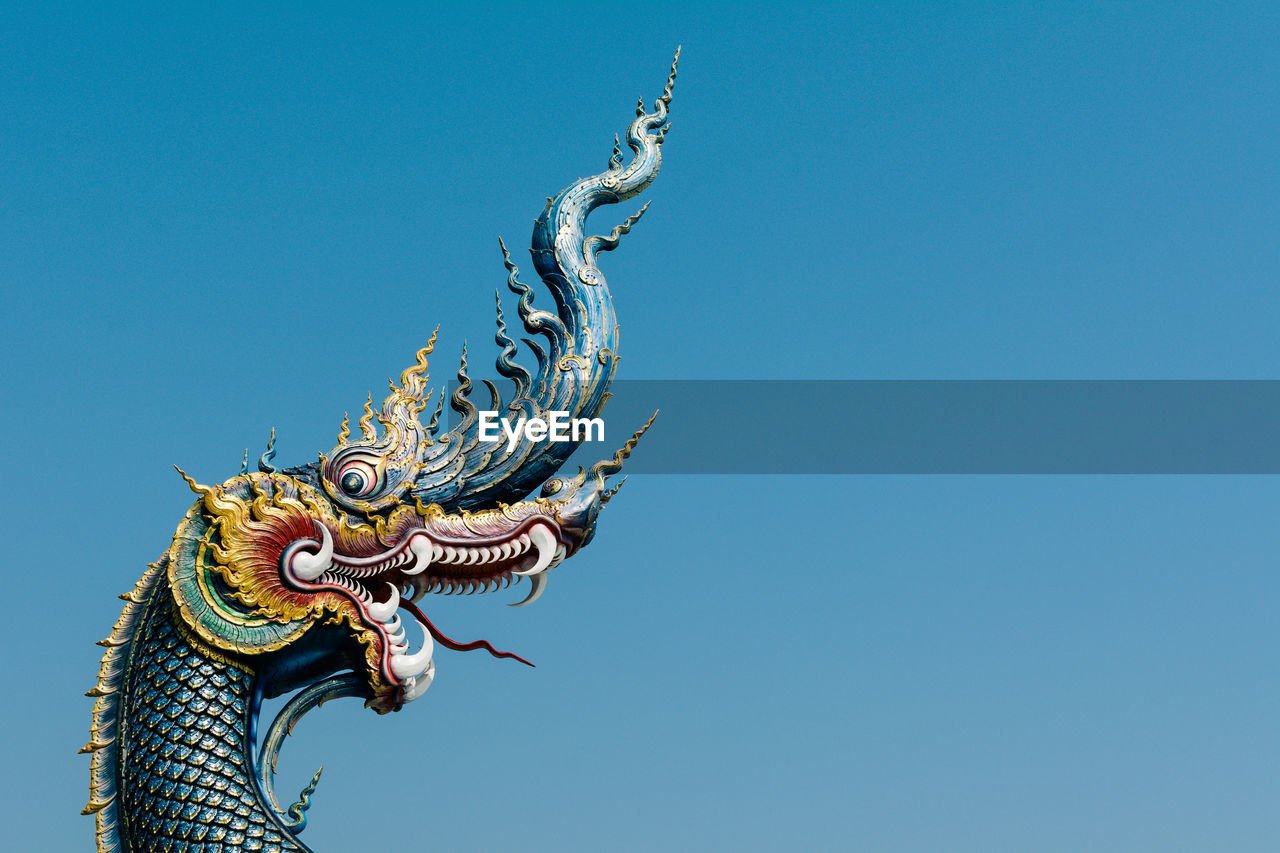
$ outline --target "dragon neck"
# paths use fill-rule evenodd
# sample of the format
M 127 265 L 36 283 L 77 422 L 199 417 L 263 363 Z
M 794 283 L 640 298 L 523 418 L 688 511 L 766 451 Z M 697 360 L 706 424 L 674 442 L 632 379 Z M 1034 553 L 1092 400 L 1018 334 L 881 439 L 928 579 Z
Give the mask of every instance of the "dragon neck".
M 218 655 L 192 639 L 182 627 L 160 566 L 154 566 L 134 590 L 108 645 L 98 688 L 90 693 L 100 696 L 90 747 L 96 751 L 94 800 L 87 809 L 98 812 L 98 850 L 102 853 L 149 853 L 166 850 L 207 853 L 217 850 L 308 851 L 272 812 L 254 778 L 251 737 L 255 673 L 245 665 Z

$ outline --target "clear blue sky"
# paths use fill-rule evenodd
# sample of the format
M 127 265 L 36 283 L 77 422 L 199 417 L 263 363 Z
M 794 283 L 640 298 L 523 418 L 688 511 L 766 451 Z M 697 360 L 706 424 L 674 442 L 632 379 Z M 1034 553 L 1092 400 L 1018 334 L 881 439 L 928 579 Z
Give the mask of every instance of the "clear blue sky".
M 331 447 L 342 415 L 404 366 L 439 322 L 435 377 L 447 377 L 466 337 L 477 368 L 491 363 L 492 291 L 504 281 L 496 237 L 522 250 L 544 197 L 603 165 L 639 94 L 653 101 L 676 43 L 685 46 L 664 163 L 647 217 L 604 262 L 622 327 L 622 377 L 722 379 L 817 378 L 1280 378 L 1280 20 L 1272 4 L 902 4 L 789 8 L 747 4 L 481 7 L 173 11 L 7 3 L 0 15 L 0 257 L 5 561 L 0 848 L 88 850 L 92 821 L 76 816 L 87 795 L 88 689 L 122 593 L 165 547 L 192 497 L 169 465 L 221 481 L 277 427 L 279 460 L 293 465 Z M 635 477 L 607 511 L 592 547 L 557 571 L 540 603 L 516 612 L 499 596 L 426 602 L 444 630 L 523 653 L 539 668 L 441 650 L 436 684 L 422 701 L 387 719 L 338 702 L 307 718 L 281 759 L 282 789 L 299 787 L 324 762 L 307 840 L 320 851 L 364 849 L 373 838 L 406 850 L 1274 851 L 1280 844 L 1279 480 L 1261 477 Z M 597 213 L 602 231 L 631 209 Z

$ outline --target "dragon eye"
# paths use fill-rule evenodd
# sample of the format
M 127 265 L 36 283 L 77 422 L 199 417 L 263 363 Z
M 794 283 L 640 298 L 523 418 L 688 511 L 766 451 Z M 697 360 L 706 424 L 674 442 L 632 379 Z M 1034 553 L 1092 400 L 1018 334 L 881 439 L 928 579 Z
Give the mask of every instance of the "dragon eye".
M 380 477 L 374 466 L 367 461 L 357 458 L 343 463 L 336 473 L 335 480 L 343 492 L 350 497 L 362 498 L 375 491 L 379 483 Z

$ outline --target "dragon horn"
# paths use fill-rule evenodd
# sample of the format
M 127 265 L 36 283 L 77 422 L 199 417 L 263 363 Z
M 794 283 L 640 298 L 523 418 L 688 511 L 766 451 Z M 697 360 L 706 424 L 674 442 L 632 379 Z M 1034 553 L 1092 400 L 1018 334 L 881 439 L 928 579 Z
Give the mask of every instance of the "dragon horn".
M 585 547 L 594 535 L 595 519 L 601 509 L 617 492 L 625 478 L 611 489 L 606 487 L 607 479 L 621 470 L 624 461 L 629 457 L 641 438 L 656 420 L 659 411 L 655 411 L 641 428 L 635 432 L 611 458 L 595 462 L 585 474 L 580 468 L 578 477 L 569 482 L 559 481 L 557 493 L 549 495 L 544 487 L 544 497 L 550 497 L 558 503 L 557 516 L 566 528 L 580 531 L 581 539 L 578 547 Z
M 548 201 L 535 223 L 531 250 L 534 267 L 554 301 L 554 311 L 533 308 L 533 289 L 519 280 L 518 271 L 502 246 L 509 287 L 519 298 L 518 311 L 527 333 L 546 341 L 525 340 L 538 358 L 538 372 L 527 380 L 512 369 L 514 348 L 501 328 L 499 371 L 517 382 L 516 395 L 504 401 L 504 407 L 534 416 L 551 411 L 564 411 L 572 418 L 596 418 L 604 405 L 617 363 L 617 324 L 607 283 L 596 263 L 598 252 L 611 250 L 638 219 L 644 208 L 604 237 L 588 237 L 584 226 L 588 215 L 600 206 L 624 201 L 642 192 L 656 177 L 661 163 L 661 150 L 680 52 L 678 48 L 662 94 L 655 101 L 652 113 L 641 109 L 624 136 L 634 156 L 627 165 L 612 157 L 607 171 L 574 182 Z M 455 394 L 455 407 L 464 417 L 454 430 L 425 448 L 412 493 L 424 503 L 438 503 L 452 510 L 517 500 L 531 492 L 575 451 L 576 442 L 479 443 L 477 420 L 469 406 Z

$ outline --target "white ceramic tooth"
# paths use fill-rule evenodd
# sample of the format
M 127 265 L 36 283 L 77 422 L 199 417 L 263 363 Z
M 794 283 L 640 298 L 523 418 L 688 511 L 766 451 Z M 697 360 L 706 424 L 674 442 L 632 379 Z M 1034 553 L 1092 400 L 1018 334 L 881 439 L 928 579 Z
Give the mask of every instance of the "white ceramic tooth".
M 371 601 L 365 606 L 371 617 L 379 622 L 386 622 L 396 615 L 400 602 L 400 594 L 395 585 L 388 582 L 386 585 L 391 589 L 391 597 L 385 602 Z
M 404 569 L 403 574 L 410 576 L 419 574 L 429 566 L 433 557 L 434 549 L 429 540 L 423 536 L 414 536 L 409 543 L 409 549 L 415 559 L 413 566 Z
M 433 544 L 433 549 L 431 559 L 434 562 L 438 562 L 442 560 L 444 554 L 444 550 L 442 546 Z
M 455 549 L 449 546 L 444 546 L 444 553 L 443 562 L 447 564 L 454 562 L 456 554 Z
M 545 574 L 536 574 L 531 577 L 531 590 L 525 599 L 520 602 L 508 605 L 512 607 L 521 607 L 532 603 L 538 599 L 546 588 L 548 576 Z
M 290 567 L 294 575 L 303 580 L 311 581 L 316 579 L 331 567 L 334 550 L 332 537 L 326 525 L 320 524 L 322 536 L 322 544 L 318 553 L 300 550 L 293 555 Z
M 524 576 L 536 575 L 548 568 L 555 554 L 556 542 L 554 535 L 549 528 L 540 524 L 532 528 L 529 535 L 538 552 L 537 560 L 531 568 L 515 573 Z
M 422 695 L 431 684 L 434 678 L 435 667 L 433 662 L 424 673 L 412 679 L 412 684 L 406 682 L 404 694 L 404 702 L 410 702 Z
M 424 626 L 420 626 L 423 632 L 423 645 L 417 653 L 411 655 L 403 654 L 392 656 L 390 664 L 392 673 L 397 677 L 402 679 L 425 672 L 432 661 L 434 643 L 430 634 Z
M 477 549 L 467 549 L 465 563 L 467 565 L 471 565 L 475 563 L 480 559 L 481 551 Z

